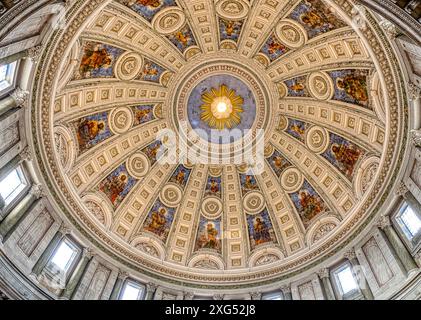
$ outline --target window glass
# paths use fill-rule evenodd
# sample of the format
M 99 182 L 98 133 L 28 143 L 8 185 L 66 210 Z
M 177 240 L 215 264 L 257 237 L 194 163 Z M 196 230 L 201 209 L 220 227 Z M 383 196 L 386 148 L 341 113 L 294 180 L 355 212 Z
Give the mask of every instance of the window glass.
M 345 294 L 349 293 L 358 289 L 358 286 L 353 275 L 350 267 L 346 265 L 346 267 L 337 272 L 337 277 L 342 290 L 343 294 Z
M 134 282 L 130 281 L 128 281 L 124 286 L 120 299 L 121 300 L 140 300 L 143 292 L 143 290 L 142 286 Z
M 74 245 L 70 243 L 67 239 L 64 239 L 60 244 L 58 248 L 55 252 L 51 260 L 51 263 L 57 267 L 59 269 L 63 271 L 67 271 L 70 267 L 77 254 L 77 250 Z
M 421 220 L 411 207 L 407 205 L 403 211 L 400 215 L 399 218 L 403 224 L 406 229 L 408 237 L 411 239 L 419 233 L 421 229 Z
M 17 62 L 15 60 L 15 62 L 8 64 L 4 65 L 0 65 L 0 91 L 4 90 L 13 85 L 13 84 Z
M 283 296 L 282 292 L 273 292 L 271 293 L 267 293 L 262 295 L 262 300 L 283 300 Z
M 4 201 L 6 205 L 10 204 L 23 190 L 27 185 L 26 180 L 20 168 L 16 168 L 7 175 L 0 183 L 0 195 Z
M 0 82 L 5 81 L 6 79 L 7 72 L 8 68 L 8 65 L 0 65 Z

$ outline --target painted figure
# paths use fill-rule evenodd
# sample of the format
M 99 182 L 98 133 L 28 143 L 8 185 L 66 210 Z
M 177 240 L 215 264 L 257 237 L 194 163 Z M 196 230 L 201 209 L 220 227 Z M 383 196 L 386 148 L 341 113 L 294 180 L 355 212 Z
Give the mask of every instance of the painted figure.
M 324 26 L 325 22 L 321 16 L 313 9 L 301 15 L 301 21 L 312 28 L 320 28 Z
M 151 214 L 149 223 L 145 226 L 145 230 L 155 233 L 161 236 L 164 234 L 166 227 L 167 220 L 166 216 L 168 211 L 164 208 L 160 207 L 158 210 L 154 210 Z
M 146 122 L 150 120 L 150 116 L 152 112 L 152 109 L 150 108 L 143 108 L 141 109 L 136 109 L 135 112 L 135 117 L 137 121 L 137 123 L 141 124 Z
M 344 90 L 347 94 L 360 103 L 367 103 L 369 98 L 368 96 L 367 89 L 366 77 L 363 75 L 357 75 L 352 74 L 345 76 L 342 80 L 341 78 L 337 79 L 337 85 L 339 89 Z
M 310 194 L 309 190 L 301 189 L 299 193 L 299 199 L 302 210 L 302 215 L 305 219 L 305 220 L 309 221 L 313 218 L 318 214 L 323 211 L 324 207 L 324 203 L 321 201 L 320 197 L 316 194 Z
M 237 41 L 242 27 L 243 21 L 234 21 L 221 19 L 220 22 L 220 30 L 221 40 L 225 40 L 229 39 L 232 40 Z
M 216 179 L 211 178 L 210 183 L 210 191 L 213 193 L 218 193 L 220 189 L 219 190 L 219 186 L 216 180 Z
M 77 136 L 79 145 L 81 149 L 83 149 L 100 134 L 105 130 L 105 123 L 102 121 L 86 118 L 84 118 L 79 124 L 77 130 Z
M 128 178 L 126 174 L 122 173 L 122 174 L 109 177 L 100 185 L 100 190 L 106 194 L 112 203 L 114 205 L 123 191 L 124 191 L 125 187 L 128 182 Z
M 305 129 L 300 125 L 296 123 L 295 123 L 290 127 L 291 131 L 295 132 L 297 135 L 302 136 L 305 134 Z
M 192 40 L 191 36 L 187 33 L 183 33 L 182 31 L 178 31 L 177 33 L 176 31 L 175 38 L 183 45 L 181 46 L 186 47 L 188 46 L 190 41 Z
M 254 222 L 254 235 L 255 245 L 257 245 L 271 241 L 270 233 L 269 232 L 268 227 L 263 219 L 259 218 L 261 217 L 256 217 L 256 218 Z
M 151 62 L 146 62 L 143 69 L 143 75 L 146 76 L 155 76 L 159 74 L 159 71 L 157 67 Z
M 245 178 L 244 188 L 247 190 L 253 190 L 258 188 L 256 182 L 252 176 L 247 175 Z
M 92 50 L 92 49 L 87 48 L 81 60 L 80 70 L 81 74 L 85 75 L 85 74 L 89 73 L 93 70 L 101 68 L 107 68 L 111 67 L 112 59 L 111 54 L 110 56 L 105 48 L 100 49 L 96 48 Z
M 157 159 L 158 153 L 161 147 L 161 143 L 160 142 L 156 142 L 146 147 L 143 151 L 150 160 L 152 165 L 153 164 L 157 161 Z
M 178 184 L 183 185 L 184 183 L 185 175 L 185 171 L 181 169 L 176 176 L 176 180 Z
M 282 44 L 276 41 L 272 38 L 270 42 L 268 44 L 268 53 L 271 55 L 276 54 L 280 52 L 284 52 L 286 49 L 286 47 Z
M 198 247 L 201 248 L 216 249 L 217 251 L 220 247 L 220 241 L 218 237 L 219 233 L 213 222 L 207 222 L 205 227 L 200 231 L 200 233 L 198 241 Z
M 345 144 L 338 144 L 336 143 L 331 146 L 332 153 L 336 159 L 343 167 L 346 175 L 352 176 L 353 171 L 356 164 L 362 152 L 361 150 L 355 148 L 353 145 L 349 146 Z
M 130 2 L 135 2 L 131 4 L 136 4 L 144 6 L 152 7 L 153 8 L 157 8 L 162 5 L 162 1 L 160 0 L 135 0 Z

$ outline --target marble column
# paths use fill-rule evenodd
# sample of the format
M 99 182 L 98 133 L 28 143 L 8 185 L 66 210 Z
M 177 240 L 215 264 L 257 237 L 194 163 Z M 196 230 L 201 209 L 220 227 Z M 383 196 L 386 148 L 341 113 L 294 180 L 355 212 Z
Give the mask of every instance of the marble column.
M 394 229 L 390 220 L 389 216 L 381 216 L 377 224 L 379 228 L 383 231 L 387 238 L 387 239 L 392 247 L 395 255 L 402 264 L 405 270 L 409 273 L 418 269 L 418 267 L 410 253 L 408 251 L 406 247 L 402 242 L 400 238 Z
M 118 275 L 111 294 L 110 299 L 111 300 L 118 300 L 125 281 L 129 276 L 129 274 L 123 271 L 120 271 Z
M 0 223 L 0 241 L 3 243 L 7 241 L 11 235 L 15 231 L 19 224 L 30 211 L 30 210 L 43 195 L 43 191 L 40 185 L 33 185 L 28 194 L 14 207 Z
M 40 275 L 47 264 L 51 256 L 56 248 L 65 236 L 70 233 L 70 231 L 66 226 L 62 225 L 59 230 L 58 230 L 49 244 L 40 257 L 33 267 L 32 270 L 31 274 L 37 277 Z
M 290 285 L 285 285 L 280 288 L 282 291 L 284 296 L 284 300 L 293 300 L 292 296 L 291 289 Z
M 157 288 L 157 285 L 153 283 L 148 283 L 146 286 L 146 293 L 145 300 L 154 300 L 154 296 Z
M 261 300 L 262 294 L 263 293 L 257 292 L 253 292 L 251 293 L 250 294 L 251 300 Z
M 323 268 L 317 272 L 318 277 L 320 278 L 322 282 L 322 286 L 326 301 L 327 300 L 336 300 L 334 292 L 332 286 L 331 282 L 330 277 L 329 269 L 325 268 Z
M 89 262 L 91 259 L 93 255 L 92 250 L 88 248 L 84 248 L 82 254 L 82 256 L 75 270 L 68 281 L 64 290 L 61 296 L 62 299 L 70 300 L 72 298 L 73 294 L 75 291 L 80 282 Z
M 354 249 L 351 249 L 344 254 L 344 257 L 348 260 L 349 260 L 352 266 L 353 272 L 356 277 L 357 283 L 361 291 L 361 292 L 366 300 L 373 300 L 374 296 L 369 286 L 365 276 L 363 272 L 360 267 L 360 264 L 358 260 Z
M 9 96 L 1 100 L 0 101 L 0 116 L 4 114 L 10 110 L 14 108 L 20 107 L 24 107 L 28 104 L 29 98 L 29 92 L 26 91 L 19 88 L 16 88 Z

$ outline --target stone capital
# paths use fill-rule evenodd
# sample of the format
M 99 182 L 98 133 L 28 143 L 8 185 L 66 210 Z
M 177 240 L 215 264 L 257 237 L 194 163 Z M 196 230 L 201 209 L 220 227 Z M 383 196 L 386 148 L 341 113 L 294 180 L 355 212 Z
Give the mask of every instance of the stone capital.
M 405 198 L 405 195 L 408 191 L 408 187 L 407 189 L 406 185 L 402 182 L 401 181 L 395 190 L 395 194 L 399 196 L 401 196 Z
M 327 268 L 323 268 L 321 269 L 317 272 L 317 276 L 318 275 L 320 279 L 329 278 L 329 269 Z
M 280 288 L 284 294 L 288 294 L 291 293 L 291 289 L 290 285 L 284 285 L 280 287 Z
M 250 295 L 252 300 L 259 300 L 261 299 L 262 293 L 258 292 L 251 292 Z
M 391 221 L 389 216 L 380 216 L 377 222 L 377 226 L 381 229 L 385 229 L 387 227 L 391 226 Z
M 29 192 L 32 195 L 36 198 L 38 199 L 44 197 L 45 195 L 42 185 L 38 184 L 35 184 L 34 186 L 33 184 Z
M 213 300 L 224 300 L 224 295 L 222 294 L 217 294 L 213 295 Z
M 59 232 L 64 236 L 65 236 L 71 233 L 71 229 L 63 223 L 62 223 L 59 229 Z
M 28 49 L 27 50 L 27 58 L 28 58 L 34 62 L 37 62 L 41 54 L 42 48 L 41 46 L 34 46 L 36 47 L 32 47 Z
M 351 260 L 356 259 L 356 253 L 353 247 L 352 249 L 350 249 L 344 253 L 344 258 L 348 260 Z
M 117 278 L 123 281 L 124 281 L 129 277 L 129 273 L 128 273 L 124 271 L 120 270 L 118 274 Z
M 148 292 L 152 292 L 156 290 L 158 286 L 156 284 L 152 283 L 147 283 L 146 285 L 146 289 Z
M 90 259 L 95 255 L 94 251 L 90 248 L 83 248 L 82 255 L 85 258 Z
M 414 101 L 420 98 L 421 96 L 421 88 L 415 84 L 411 82 L 409 82 L 407 86 L 407 90 L 409 98 L 410 101 Z
M 11 96 L 15 101 L 18 107 L 19 106 L 25 107 L 27 104 L 29 100 L 29 92 L 21 89 L 19 87 L 15 89 L 15 91 L 11 93 Z
M 184 301 L 185 300 L 192 300 L 194 298 L 194 294 L 190 292 L 183 292 Z
M 32 161 L 32 152 L 28 145 L 27 147 L 24 148 L 20 153 L 21 154 L 19 154 L 22 161 Z
M 416 146 L 421 148 L 421 130 L 417 130 L 413 129 L 415 130 L 411 130 L 411 143 Z

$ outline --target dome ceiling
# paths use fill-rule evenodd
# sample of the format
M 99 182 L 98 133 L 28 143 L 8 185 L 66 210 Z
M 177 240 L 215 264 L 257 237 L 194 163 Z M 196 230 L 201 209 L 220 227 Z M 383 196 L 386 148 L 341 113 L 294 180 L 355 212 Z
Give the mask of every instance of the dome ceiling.
M 78 1 L 69 12 L 69 27 L 55 32 L 40 64 L 34 92 L 33 130 L 39 168 L 57 204 L 80 233 L 111 257 L 148 276 L 187 285 L 231 286 L 260 284 L 300 272 L 329 257 L 360 231 L 378 209 L 389 189 L 399 158 L 405 116 L 397 72 L 387 42 L 371 14 L 360 29 L 353 29 L 361 23 L 348 2 L 312 0 L 297 1 L 195 0 L 122 0 L 118 1 Z M 255 161 L 232 159 L 249 147 Z M 205 154 L 205 158 L 194 158 L 191 149 Z M 235 129 L 228 141 L 227 129 Z

